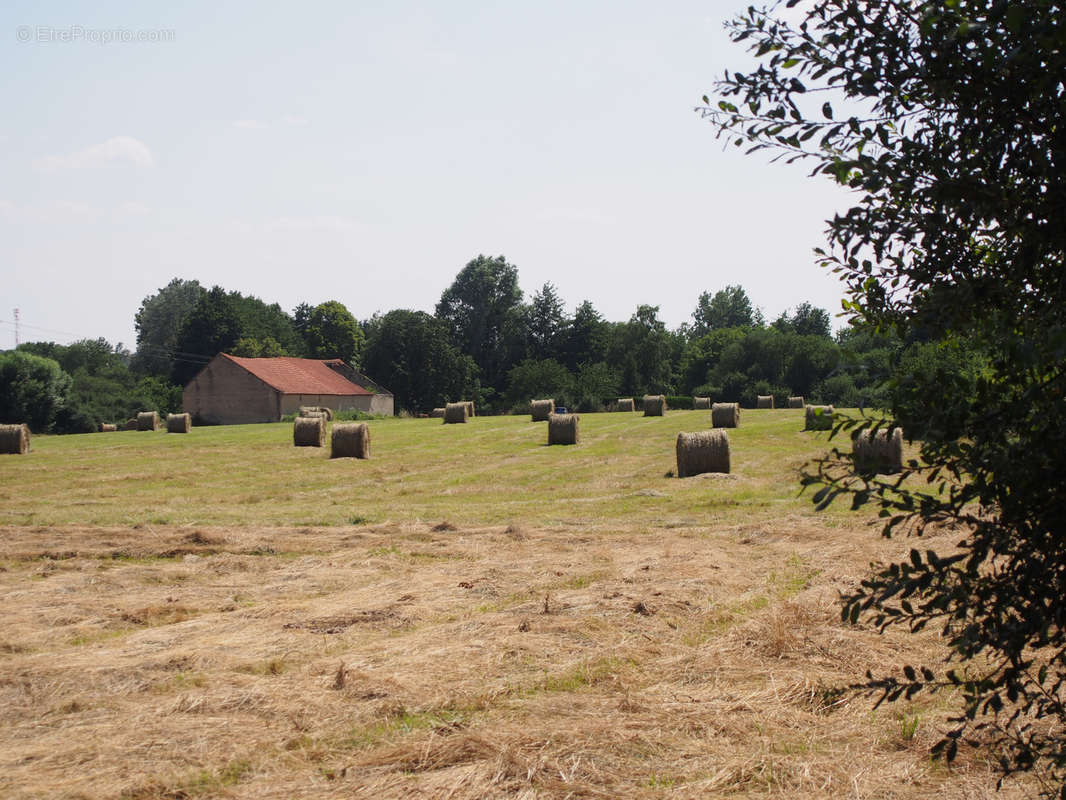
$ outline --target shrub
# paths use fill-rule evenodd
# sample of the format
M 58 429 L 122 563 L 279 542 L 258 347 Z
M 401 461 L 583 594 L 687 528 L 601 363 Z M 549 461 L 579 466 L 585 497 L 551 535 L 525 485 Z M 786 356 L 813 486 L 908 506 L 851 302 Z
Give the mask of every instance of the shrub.
M 26 423 L 34 433 L 50 430 L 58 410 L 64 406 L 71 384 L 71 379 L 54 360 L 19 351 L 0 352 L 0 423 Z

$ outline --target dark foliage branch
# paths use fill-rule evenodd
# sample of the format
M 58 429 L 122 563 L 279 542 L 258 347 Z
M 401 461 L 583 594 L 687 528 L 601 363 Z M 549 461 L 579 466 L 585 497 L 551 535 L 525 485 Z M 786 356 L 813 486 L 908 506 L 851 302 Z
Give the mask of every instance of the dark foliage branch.
M 974 384 L 963 386 L 949 369 L 917 374 L 898 369 L 888 383 L 892 420 L 921 445 L 921 456 L 894 478 L 856 474 L 848 453 L 834 450 L 804 478 L 820 508 L 839 498 L 880 506 L 885 535 L 948 527 L 961 537 L 950 555 L 913 549 L 908 560 L 880 567 L 843 603 L 844 618 L 918 630 L 932 623 L 940 626 L 954 662 L 938 669 L 905 667 L 901 675 L 871 676 L 863 686 L 884 701 L 950 688 L 964 699 L 954 726 L 936 747 L 950 761 L 964 740 L 995 747 L 1003 773 L 1035 769 L 1048 795 L 1066 797 L 1066 742 L 1056 731 L 1066 720 L 1066 243 L 1066 17 L 1061 3 L 1043 0 L 945 0 L 938 2 L 820 0 L 803 6 L 802 21 L 792 26 L 775 18 L 783 8 L 751 9 L 728 26 L 734 41 L 747 42 L 760 63 L 750 74 L 727 73 L 703 109 L 722 137 L 752 151 L 768 150 L 786 161 L 813 161 L 812 175 L 827 175 L 854 192 L 854 206 L 830 221 L 820 263 L 837 273 L 846 287 L 845 309 L 854 322 L 894 331 L 906 342 L 962 339 L 985 354 L 987 364 Z M 874 425 L 870 419 L 839 424 L 838 435 Z

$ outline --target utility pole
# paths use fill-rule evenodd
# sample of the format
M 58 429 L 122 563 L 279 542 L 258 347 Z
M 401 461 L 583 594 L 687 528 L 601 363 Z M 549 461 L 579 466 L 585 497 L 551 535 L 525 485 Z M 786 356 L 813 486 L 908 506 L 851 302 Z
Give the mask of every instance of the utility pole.
M 20 343 L 19 318 L 19 309 L 15 307 L 14 312 L 15 334 L 15 344 L 16 350 Z

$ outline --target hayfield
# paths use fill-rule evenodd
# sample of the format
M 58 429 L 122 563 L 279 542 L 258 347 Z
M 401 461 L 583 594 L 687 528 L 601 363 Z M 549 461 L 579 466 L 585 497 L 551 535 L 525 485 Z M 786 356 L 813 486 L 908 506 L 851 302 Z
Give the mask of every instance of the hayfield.
M 817 515 L 798 490 L 798 469 L 826 449 L 826 434 L 803 433 L 803 410 L 744 411 L 740 428 L 731 431 L 732 475 L 674 478 L 676 433 L 709 428 L 707 411 L 582 416 L 579 446 L 546 447 L 547 426 L 524 417 L 475 418 L 465 425 L 395 419 L 371 421 L 371 460 L 331 459 L 321 448 L 293 448 L 291 424 L 196 428 L 186 435 L 137 431 L 34 439 L 28 456 L 0 456 L 0 796 L 7 798 L 661 797 L 981 798 L 995 794 L 987 753 L 965 748 L 951 769 L 930 760 L 927 752 L 958 700 L 949 694 L 881 707 L 838 690 L 866 673 L 944 657 L 935 631 L 886 635 L 840 624 L 836 596 L 861 580 L 871 561 L 901 556 L 913 543 L 881 539 L 873 513 L 834 508 Z M 945 529 L 921 544 L 946 552 L 958 534 Z M 1028 796 L 1010 784 L 1001 797 Z

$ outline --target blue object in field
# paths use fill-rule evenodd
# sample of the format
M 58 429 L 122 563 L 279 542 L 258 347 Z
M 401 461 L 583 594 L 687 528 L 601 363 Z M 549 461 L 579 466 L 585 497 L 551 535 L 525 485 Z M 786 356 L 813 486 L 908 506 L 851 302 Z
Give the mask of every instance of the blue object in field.
M 561 406 L 557 406 L 555 409 L 554 413 L 557 414 L 564 414 L 568 413 L 566 408 Z

